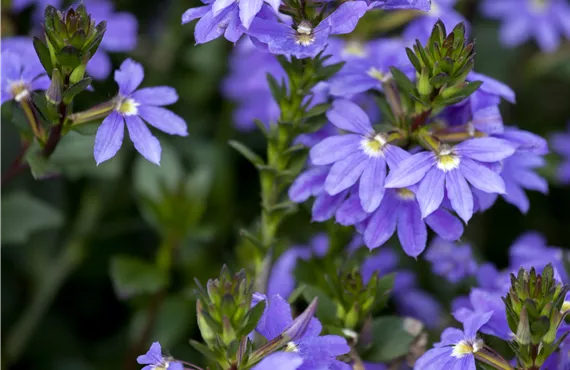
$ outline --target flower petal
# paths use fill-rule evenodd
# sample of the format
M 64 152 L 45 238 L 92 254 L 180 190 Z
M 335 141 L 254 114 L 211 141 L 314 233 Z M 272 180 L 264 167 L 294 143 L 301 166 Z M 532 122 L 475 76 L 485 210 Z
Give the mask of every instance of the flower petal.
M 372 158 L 374 157 L 368 159 L 359 183 L 359 196 L 360 194 L 362 208 L 367 212 L 373 212 L 379 205 L 384 195 L 385 190 L 384 185 L 386 174 L 386 163 L 382 157 Z
M 386 179 L 385 188 L 404 188 L 415 184 L 419 182 L 430 168 L 434 165 L 436 161 L 434 153 L 430 152 L 420 152 L 402 161 L 397 168 L 389 173 Z
M 121 147 L 124 135 L 124 121 L 122 116 L 116 112 L 112 112 L 109 116 L 104 119 L 96 134 L 94 148 L 94 155 L 97 165 L 113 157 Z
M 86 69 L 89 76 L 95 79 L 100 80 L 105 79 L 110 73 L 112 69 L 112 64 L 109 56 L 103 49 L 99 48 L 97 51 L 89 61 Z
M 336 222 L 344 226 L 354 225 L 365 220 L 365 219 L 371 215 L 362 209 L 360 197 L 356 193 L 352 193 L 350 197 L 344 201 L 337 210 L 335 214 Z
M 329 171 L 329 166 L 316 166 L 308 169 L 299 175 L 295 180 L 289 189 L 288 194 L 290 199 L 294 202 L 301 203 L 307 200 L 310 196 L 314 196 L 323 191 L 325 179 Z
M 516 146 L 506 140 L 489 137 L 484 138 L 476 138 L 465 141 L 455 146 L 454 150 L 457 154 L 471 158 L 483 162 L 496 162 L 504 159 L 514 154 Z
M 364 240 L 367 247 L 373 249 L 383 245 L 393 234 L 396 228 L 398 211 L 399 211 L 399 202 L 391 196 L 387 194 L 380 206 L 370 219 L 364 233 Z
M 240 0 L 239 5 L 239 17 L 244 27 L 248 29 L 256 15 L 259 13 L 263 4 L 263 0 Z M 217 0 L 215 1 L 221 1 Z M 235 1 L 231 0 L 229 1 Z
M 119 70 L 115 71 L 114 78 L 119 86 L 119 93 L 123 96 L 127 96 L 134 92 L 138 87 L 141 83 L 144 77 L 144 71 L 142 65 L 136 62 L 129 58 L 124 61 L 121 65 Z
M 464 326 L 465 337 L 469 340 L 476 340 L 476 335 L 480 328 L 489 321 L 493 313 L 493 311 L 483 313 L 474 315 L 470 317 L 465 321 Z
M 160 166 L 161 148 L 159 141 L 153 136 L 148 128 L 138 116 L 133 115 L 131 116 L 126 116 L 125 119 L 129 133 L 129 135 L 135 147 L 139 153 L 148 160 Z
M 355 152 L 360 151 L 360 143 L 362 139 L 359 135 L 349 134 L 345 135 L 337 135 L 326 138 L 311 148 L 310 153 L 310 158 L 313 164 L 320 165 L 330 164 L 344 159 L 348 156 Z
M 178 101 L 178 96 L 175 88 L 165 86 L 156 86 L 158 87 L 143 88 L 134 92 L 131 97 L 136 101 L 142 105 L 162 106 L 172 104 Z
M 357 182 L 365 168 L 368 162 L 367 160 L 369 157 L 365 154 L 361 152 L 356 152 L 351 154 L 343 160 L 335 163 L 332 167 L 325 181 L 325 189 L 328 194 L 334 195 L 348 188 Z
M 328 110 L 326 114 L 328 119 L 330 120 L 332 124 L 341 129 L 364 135 L 370 134 L 373 132 L 369 118 L 365 112 L 356 104 L 348 100 L 341 99 L 333 101 L 332 108 Z
M 462 235 L 464 231 L 463 223 L 458 219 L 446 210 L 440 208 L 425 218 L 425 221 L 430 228 L 438 235 L 444 240 L 453 241 L 458 240 Z
M 251 369 L 254 370 L 296 370 L 303 363 L 303 359 L 299 354 L 291 352 L 275 352 L 264 358 Z
M 179 116 L 169 110 L 161 107 L 149 106 L 140 106 L 138 109 L 138 114 L 147 122 L 151 125 L 160 130 L 171 135 L 187 136 L 188 135 L 186 122 Z
M 263 325 L 257 325 L 259 326 L 255 329 L 268 340 L 272 340 L 281 334 L 285 328 L 293 322 L 290 304 L 279 295 L 275 295 L 270 298 L 265 312 L 260 322 Z
M 421 181 L 416 195 L 421 211 L 422 219 L 428 216 L 438 209 L 442 202 L 444 197 L 444 191 L 445 187 L 444 183 L 445 177 L 445 173 L 436 167 L 434 167 L 429 170 Z
M 397 233 L 404 252 L 408 255 L 415 258 L 425 250 L 427 239 L 427 230 L 416 202 L 409 201 L 401 202 L 401 207 L 398 212 Z
M 183 13 L 181 23 L 184 24 L 191 22 L 191 21 L 201 17 L 205 15 L 209 10 L 210 12 L 211 7 L 210 5 L 206 5 L 200 7 L 190 8 Z
M 451 203 L 452 207 L 463 220 L 467 223 L 473 214 L 473 199 L 471 191 L 467 182 L 459 170 L 456 169 L 446 172 L 446 183 L 447 195 Z
M 236 1 L 234 0 L 215 0 L 212 4 L 212 5 L 211 9 L 214 16 L 216 16 L 220 14 L 224 9 L 231 5 Z M 240 4 L 241 6 L 241 1 Z
M 459 168 L 461 173 L 471 185 L 478 189 L 488 193 L 497 193 L 501 194 L 505 193 L 505 183 L 501 176 L 496 173 L 485 166 L 474 161 L 468 158 L 462 158 Z
M 356 26 L 359 20 L 366 12 L 368 7 L 366 2 L 357 1 L 343 2 L 330 16 L 326 18 L 323 22 L 328 22 L 331 27 L 331 34 L 344 34 L 351 33 Z
M 312 209 L 312 221 L 323 222 L 333 217 L 335 213 L 346 197 L 348 190 L 347 190 L 334 195 L 330 195 L 324 192 L 315 198 Z

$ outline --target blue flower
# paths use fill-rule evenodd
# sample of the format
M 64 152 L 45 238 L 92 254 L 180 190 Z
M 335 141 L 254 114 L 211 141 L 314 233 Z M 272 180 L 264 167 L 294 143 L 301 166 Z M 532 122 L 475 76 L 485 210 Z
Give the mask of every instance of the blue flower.
M 292 352 L 275 352 L 264 358 L 258 363 L 252 367 L 252 370 L 295 370 L 299 368 L 303 362 L 302 358 L 299 354 Z
M 560 35 L 570 38 L 570 6 L 566 0 L 503 0 L 499 1 L 493 0 L 484 0 L 481 9 L 484 15 L 490 18 L 498 19 L 502 22 L 499 35 L 502 44 L 511 47 L 520 45 L 532 38 L 536 40 L 541 50 L 548 52 L 556 50 L 560 43 Z
M 244 28 L 248 29 L 256 15 L 261 11 L 264 2 L 271 6 L 276 15 L 279 13 L 279 7 L 281 3 L 281 0 L 214 0 L 212 4 L 212 12 L 214 17 L 220 14 L 225 9 L 236 3 L 239 10 L 239 18 Z
M 137 42 L 138 23 L 135 17 L 131 13 L 125 12 L 114 12 L 113 5 L 110 1 L 102 0 L 84 0 L 87 10 L 94 20 L 106 20 L 106 32 L 96 53 L 92 57 L 87 66 L 87 73 L 92 77 L 96 79 L 104 79 L 109 75 L 112 69 L 112 64 L 107 52 L 128 52 L 135 49 Z
M 425 11 L 429 11 L 431 6 L 431 0 L 372 0 L 368 0 L 368 3 L 370 3 L 370 6 L 374 8 L 380 8 L 385 10 L 404 9 L 415 9 Z
M 554 151 L 559 154 L 562 158 L 562 162 L 557 171 L 557 176 L 560 181 L 565 184 L 570 184 L 570 122 L 567 127 L 567 131 L 563 133 L 557 133 L 552 136 L 551 141 L 551 145 Z
M 504 180 L 495 172 L 482 163 L 492 163 L 500 161 L 514 154 L 516 148 L 508 141 L 501 139 L 487 137 L 467 140 L 452 147 L 443 144 L 438 153 L 430 152 L 420 152 L 401 162 L 396 170 L 391 171 L 386 180 L 385 188 L 404 188 L 420 183 L 416 196 L 420 206 L 422 217 L 426 217 L 438 208 L 444 199 L 445 190 L 453 208 L 464 221 L 468 222 L 473 213 L 473 195 L 468 183 L 478 189 L 488 193 L 505 193 L 505 187 Z
M 131 138 L 137 151 L 150 161 L 156 164 L 160 164 L 161 148 L 159 141 L 153 136 L 143 120 L 158 129 L 172 135 L 188 136 L 186 122 L 180 117 L 162 106 L 172 104 L 179 100 L 175 89 L 165 86 L 137 89 L 144 78 L 144 72 L 142 66 L 130 59 L 126 59 L 115 73 L 115 80 L 119 86 L 119 93 L 115 100 L 115 107 L 112 113 L 103 121 L 96 134 L 94 152 L 95 161 L 99 164 L 113 157 L 122 145 L 125 121 Z
M 200 18 L 196 25 L 194 34 L 196 43 L 201 44 L 211 41 L 223 35 L 229 41 L 236 43 L 244 33 L 239 16 L 239 7 L 237 2 L 233 2 L 215 15 L 211 3 L 203 6 L 189 9 L 182 15 L 182 24 L 186 24 L 196 19 Z
M 456 283 L 466 277 L 472 276 L 477 270 L 477 264 L 473 259 L 471 247 L 467 244 L 456 245 L 453 243 L 436 237 L 431 243 L 424 258 L 432 264 L 432 272 L 437 275 L 442 276 L 452 283 Z
M 281 22 L 276 19 L 265 19 L 261 17 L 257 17 L 253 22 L 247 32 L 249 36 L 255 39 L 255 43 L 264 48 L 273 54 L 290 56 L 294 56 L 298 58 L 309 58 L 315 56 L 324 49 L 327 44 L 329 35 L 340 34 L 346 34 L 353 31 L 360 18 L 364 15 L 368 8 L 365 2 L 361 1 L 344 2 L 331 14 L 318 24 L 311 24 L 308 20 L 304 20 L 293 26 Z
M 3 47 L 1 57 L 1 83 L 0 81 L 1 96 L 0 103 L 3 104 L 11 99 L 18 102 L 29 98 L 32 92 L 38 90 L 46 90 L 49 86 L 50 82 L 39 62 L 37 56 L 26 53 L 21 53 L 21 50 L 12 51 Z M 31 40 L 29 42 L 31 46 Z
M 303 360 L 303 364 L 297 368 L 301 370 L 324 369 L 334 366 L 347 367 L 341 362 L 335 358 L 347 353 L 351 350 L 344 338 L 334 335 L 319 336 L 322 326 L 316 318 L 313 318 L 314 311 L 307 316 L 302 315 L 293 320 L 290 306 L 280 295 L 274 295 L 269 300 L 266 310 L 259 322 L 256 330 L 268 340 L 272 340 L 283 333 L 289 333 L 293 339 L 287 346 L 286 351 L 297 353 Z M 297 330 L 297 326 L 302 329 Z
M 146 365 L 141 370 L 153 370 L 157 369 L 172 370 L 182 370 L 184 369 L 183 365 L 179 362 L 173 360 L 172 358 L 166 357 L 162 354 L 161 346 L 159 342 L 154 342 L 149 349 L 146 354 L 138 356 L 137 361 L 139 364 Z
M 454 328 L 448 328 L 441 334 L 441 342 L 434 344 L 434 348 L 430 349 L 416 361 L 414 368 L 416 370 L 447 369 L 460 370 L 468 370 L 475 369 L 475 358 L 474 354 L 483 349 L 484 343 L 481 339 L 477 337 L 477 333 L 482 326 L 487 323 L 493 312 L 471 316 L 464 322 L 464 331 Z

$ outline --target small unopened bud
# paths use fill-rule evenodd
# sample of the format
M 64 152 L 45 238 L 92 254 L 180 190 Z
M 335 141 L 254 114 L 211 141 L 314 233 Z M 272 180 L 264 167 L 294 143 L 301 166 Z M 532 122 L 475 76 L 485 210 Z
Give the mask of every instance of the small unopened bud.
M 523 307 L 521 311 L 517 331 L 515 337 L 516 341 L 522 345 L 526 345 L 531 343 L 531 335 L 529 321 L 527 312 L 526 307 Z
M 49 87 L 46 93 L 46 98 L 49 103 L 53 105 L 57 105 L 57 104 L 61 103 L 62 99 L 63 91 L 63 82 L 62 77 L 58 69 L 54 69 L 51 76 L 51 82 Z
M 315 314 L 318 302 L 318 298 L 316 296 L 307 308 L 306 308 L 304 312 L 295 319 L 284 331 L 283 335 L 291 341 L 295 341 L 302 337 L 305 333 L 309 325 Z

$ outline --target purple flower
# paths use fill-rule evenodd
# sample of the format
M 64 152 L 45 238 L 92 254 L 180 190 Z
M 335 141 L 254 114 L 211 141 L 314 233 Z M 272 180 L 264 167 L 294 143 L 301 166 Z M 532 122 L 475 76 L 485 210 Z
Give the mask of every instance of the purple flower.
M 113 157 L 121 147 L 124 134 L 124 123 L 126 122 L 130 137 L 137 151 L 150 161 L 156 164 L 160 164 L 161 148 L 160 143 L 152 134 L 143 121 L 143 119 L 155 128 L 172 135 L 188 136 L 186 122 L 180 117 L 162 106 L 174 103 L 179 99 L 175 89 L 165 86 L 154 87 L 137 90 L 144 77 L 144 72 L 142 66 L 130 59 L 126 59 L 122 64 L 119 70 L 115 71 L 115 80 L 119 86 L 119 93 L 115 99 L 116 105 L 112 113 L 103 121 L 96 134 L 94 152 L 95 161 L 99 164 Z
M 421 15 L 412 21 L 406 28 L 403 33 L 403 38 L 408 42 L 413 42 L 417 39 L 423 44 L 425 44 L 433 29 L 434 24 L 440 19 L 443 23 L 448 31 L 452 30 L 458 23 L 463 22 L 468 26 L 464 18 L 457 12 L 453 8 L 457 0 L 431 0 L 431 9 L 426 13 Z
M 28 7 L 33 5 L 35 6 L 34 13 L 34 19 L 41 19 L 44 13 L 46 6 L 51 5 L 57 8 L 60 8 L 63 1 L 61 0 L 11 0 L 12 11 L 18 13 Z
M 307 260 L 312 256 L 323 257 L 328 250 L 329 245 L 329 241 L 326 234 L 319 234 L 312 238 L 308 246 L 294 246 L 286 250 L 277 260 L 272 268 L 268 282 L 267 295 L 272 296 L 277 294 L 286 299 L 288 298 L 295 288 L 295 281 L 294 272 L 298 259 Z
M 482 5 L 482 12 L 488 17 L 501 20 L 502 24 L 499 33 L 500 39 L 503 44 L 507 46 L 517 46 L 532 38 L 536 40 L 540 49 L 547 52 L 554 51 L 559 46 L 561 34 L 570 39 L 570 6 L 566 0 L 551 0 L 547 1 L 531 0 L 504 0 L 500 1 L 492 0 L 485 0 Z
M 332 165 L 325 180 L 324 189 L 331 196 L 338 195 L 358 182 L 359 184 L 358 194 L 363 209 L 368 212 L 374 211 L 379 205 L 384 195 L 384 182 L 386 174 L 386 163 L 400 154 L 403 150 L 388 143 L 385 134 L 377 133 L 373 130 L 369 119 L 365 112 L 355 104 L 347 100 L 336 100 L 327 114 L 329 121 L 340 129 L 351 133 L 344 135 L 331 136 L 313 147 L 310 152 L 310 157 L 313 164 L 318 165 Z
M 182 370 L 184 369 L 183 365 L 179 362 L 175 361 L 171 358 L 163 356 L 160 343 L 158 342 L 154 342 L 146 354 L 137 357 L 137 362 L 140 364 L 145 365 L 142 370 L 153 370 L 158 368 L 168 370 Z
M 1 92 L 1 105 L 10 100 L 18 102 L 28 98 L 32 91 L 41 90 L 46 90 L 49 86 L 50 82 L 48 77 L 44 74 L 44 70 L 37 61 L 37 56 L 33 56 L 10 51 L 3 48 L 1 56 L 1 80 L 0 84 Z
M 373 89 L 381 89 L 382 83 L 390 77 L 390 67 L 395 66 L 401 69 L 404 67 L 411 67 L 405 52 L 405 46 L 402 40 L 394 38 L 395 39 L 382 39 L 371 42 L 365 45 L 360 45 L 355 43 L 347 45 L 344 52 L 350 51 L 353 55 L 346 62 L 342 69 L 331 78 L 330 82 L 332 95 L 340 97 L 347 97 Z M 346 49 L 349 47 L 353 49 Z
M 293 330 L 296 325 L 301 325 L 299 319 L 311 321 L 303 325 L 304 333 L 299 333 L 299 335 L 292 335 L 293 339 L 287 346 L 287 351 L 297 353 L 303 360 L 303 364 L 297 369 L 308 370 L 318 368 L 326 369 L 332 366 L 344 366 L 335 358 L 349 352 L 350 348 L 347 344 L 345 339 L 339 336 L 331 335 L 319 336 L 322 329 L 321 323 L 311 315 L 307 317 L 299 316 L 294 322 L 290 306 L 280 295 L 275 295 L 270 298 L 266 309 L 260 321 L 256 330 L 268 340 L 272 340 L 284 332 Z
M 376 8 L 380 8 L 385 10 L 404 9 L 415 9 L 425 11 L 429 11 L 431 4 L 431 0 L 375 0 L 369 0 L 370 7 Z
M 453 243 L 436 237 L 432 242 L 424 258 L 431 263 L 433 273 L 443 277 L 452 283 L 456 283 L 465 278 L 471 276 L 477 272 L 477 265 L 473 258 L 470 245 L 466 244 L 457 245 Z
M 442 202 L 446 191 L 452 207 L 464 221 L 468 222 L 473 213 L 473 197 L 468 182 L 476 188 L 488 193 L 505 193 L 505 184 L 503 179 L 495 172 L 482 163 L 493 163 L 504 159 L 510 156 L 515 152 L 515 148 L 510 142 L 500 139 L 487 137 L 467 140 L 453 147 L 442 145 L 438 153 L 430 152 L 420 152 L 401 162 L 396 170 L 391 171 L 384 185 L 388 188 L 404 188 L 420 183 L 416 196 L 420 206 L 422 217 L 426 217 L 438 208 Z
M 90 76 L 96 79 L 104 79 L 109 75 L 112 69 L 112 64 L 107 52 L 126 52 L 131 51 L 136 47 L 137 41 L 138 23 L 135 17 L 131 13 L 125 12 L 114 12 L 114 7 L 111 2 L 104 0 L 83 0 L 86 6 L 93 19 L 100 20 L 105 20 L 107 23 L 106 33 L 97 51 L 87 65 L 87 71 Z
M 560 155 L 563 159 L 562 164 L 559 166 L 557 174 L 558 178 L 562 183 L 566 184 L 570 184 L 570 122 L 567 127 L 567 132 L 563 133 L 556 133 L 551 139 L 551 144 L 554 151 Z
M 290 352 L 275 352 L 264 358 L 259 363 L 252 367 L 252 370 L 295 370 L 299 368 L 303 362 L 302 357 L 296 353 Z
M 236 4 L 239 11 L 239 18 L 243 26 L 248 29 L 255 17 L 261 10 L 264 2 L 270 5 L 274 12 L 278 15 L 281 0 L 214 0 L 212 3 L 212 15 L 215 17 L 222 13 L 225 9 Z
M 480 328 L 480 332 L 495 336 L 507 341 L 513 340 L 513 334 L 508 325 L 506 309 L 504 302 L 502 300 L 502 293 L 493 292 L 489 292 L 482 289 L 473 288 L 469 296 L 470 308 L 461 308 L 453 313 L 454 317 L 460 322 L 465 323 L 471 317 L 475 315 L 480 315 L 489 312 L 493 312 L 488 322 Z
M 223 35 L 227 40 L 236 43 L 243 34 L 243 30 L 239 16 L 239 9 L 238 2 L 231 3 L 226 7 L 214 15 L 213 4 L 205 2 L 208 4 L 203 6 L 189 9 L 182 15 L 182 24 L 186 24 L 196 19 L 200 18 L 196 25 L 194 34 L 196 43 L 201 44 L 211 41 Z M 261 8 L 263 12 L 264 7 Z
M 317 25 L 311 24 L 308 20 L 304 20 L 293 26 L 281 22 L 276 19 L 264 19 L 258 16 L 252 23 L 247 33 L 259 43 L 268 49 L 273 54 L 292 56 L 299 58 L 304 58 L 313 57 L 323 50 L 327 43 L 329 35 L 334 34 L 344 34 L 352 32 L 358 21 L 365 13 L 367 9 L 366 3 L 362 1 L 344 2 L 331 14 Z
M 444 311 L 442 306 L 438 300 L 432 295 L 424 291 L 417 288 L 414 288 L 403 291 L 394 290 L 393 294 L 394 304 L 399 315 L 413 318 L 418 320 L 424 324 L 428 329 L 434 329 L 441 325 L 443 320 L 442 314 Z
M 486 263 L 479 266 L 476 275 L 477 280 L 479 287 L 487 291 L 499 293 L 504 295 L 508 292 L 510 285 L 510 281 L 508 272 L 502 272 L 498 271 L 494 265 L 490 263 Z
M 444 369 L 463 370 L 476 369 L 474 354 L 483 348 L 484 343 L 481 339 L 477 338 L 477 333 L 482 326 L 487 323 L 493 312 L 488 313 L 470 316 L 464 323 L 464 331 L 454 328 L 448 328 L 441 334 L 441 342 L 435 343 L 433 348 L 428 351 L 416 361 L 414 369 L 419 370 Z

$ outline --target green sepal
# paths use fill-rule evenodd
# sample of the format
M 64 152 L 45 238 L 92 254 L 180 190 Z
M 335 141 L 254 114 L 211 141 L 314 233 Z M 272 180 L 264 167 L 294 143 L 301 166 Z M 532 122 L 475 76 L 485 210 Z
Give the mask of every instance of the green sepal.
M 261 157 L 255 153 L 249 148 L 243 144 L 239 142 L 231 139 L 228 143 L 229 145 L 241 154 L 251 163 L 256 167 L 265 165 L 265 161 Z
M 42 42 L 39 38 L 34 36 L 33 41 L 34 48 L 43 67 L 49 75 L 53 69 L 53 66 L 49 49 L 46 44 Z
M 65 104 L 69 104 L 73 100 L 75 96 L 83 91 L 91 84 L 92 80 L 91 78 L 87 77 L 72 85 L 63 93 L 63 100 Z

